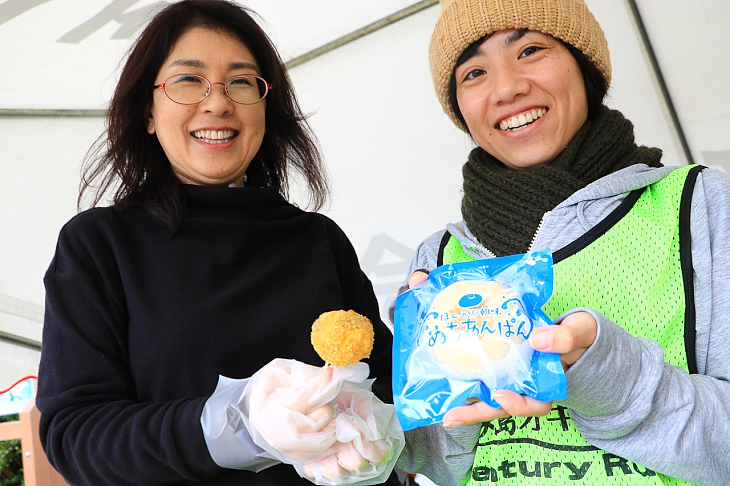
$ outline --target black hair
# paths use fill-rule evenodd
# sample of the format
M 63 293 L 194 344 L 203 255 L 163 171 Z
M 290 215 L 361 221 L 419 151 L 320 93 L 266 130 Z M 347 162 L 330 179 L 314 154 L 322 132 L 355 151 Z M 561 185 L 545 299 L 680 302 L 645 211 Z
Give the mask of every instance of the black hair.
M 306 180 L 310 195 L 310 204 L 315 210 L 323 206 L 329 194 L 325 171 L 316 141 L 301 111 L 285 67 L 271 41 L 247 9 L 228 0 L 183 0 L 167 6 L 156 15 L 140 35 L 127 58 L 107 113 L 105 133 L 99 138 L 87 155 L 78 203 L 80 208 L 83 195 L 88 191 L 93 192 L 92 206 L 97 205 L 106 191 L 116 187 L 111 207 L 120 208 L 131 205 L 140 207 L 162 221 L 173 235 L 183 222 L 186 209 L 183 190 L 157 138 L 148 134 L 145 129 L 153 93 L 151 88 L 160 68 L 178 40 L 193 28 L 200 27 L 230 35 L 244 44 L 251 52 L 261 68 L 261 76 L 275 87 L 267 95 L 265 113 L 265 135 L 259 150 L 246 171 L 247 185 L 276 188 L 285 198 L 288 193 L 290 168 L 298 171 Z

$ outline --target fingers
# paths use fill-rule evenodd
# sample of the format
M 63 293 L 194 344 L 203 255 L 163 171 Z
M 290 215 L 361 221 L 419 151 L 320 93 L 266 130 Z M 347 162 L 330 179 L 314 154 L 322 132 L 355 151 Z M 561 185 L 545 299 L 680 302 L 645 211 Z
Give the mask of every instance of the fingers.
M 328 423 L 335 418 L 335 410 L 332 404 L 328 403 L 317 409 L 304 415 L 309 419 L 315 424 L 320 427 Z
M 284 406 L 292 410 L 305 414 L 312 412 L 321 407 L 323 403 L 327 403 L 334 398 L 337 384 L 332 382 L 333 367 L 329 366 L 308 377 L 307 381 L 300 385 L 278 388 L 276 396 L 278 401 Z
M 542 327 L 534 330 L 530 338 L 530 343 L 533 348 L 540 351 L 557 353 L 561 355 L 561 362 L 566 369 L 576 362 L 595 341 L 597 334 L 597 322 L 591 314 L 586 312 L 577 312 L 565 317 L 559 325 Z M 477 423 L 512 416 L 545 416 L 550 412 L 553 402 L 542 402 L 529 397 L 505 390 L 499 390 L 493 393 L 493 398 L 501 407 L 496 409 L 481 401 L 472 404 L 454 408 L 446 413 L 443 420 L 443 425 L 447 427 Z M 425 274 L 419 275 L 419 272 L 414 272 L 409 280 L 409 286 L 413 287 L 427 278 Z
M 494 408 L 481 401 L 452 409 L 444 415 L 443 426 L 450 427 L 488 421 L 509 416 L 545 416 L 550 412 L 553 402 L 542 402 L 529 397 L 505 390 L 498 390 L 493 395 L 494 400 L 500 404 L 502 408 Z
M 370 464 L 369 462 L 357 449 L 354 442 L 348 442 L 342 446 L 342 447 L 336 454 L 337 460 L 342 467 L 348 471 L 355 473 L 359 472 Z
M 567 316 L 559 325 L 542 327 L 534 330 L 530 338 L 530 343 L 533 348 L 539 351 L 557 353 L 561 355 L 561 361 L 566 369 L 576 362 L 595 341 L 597 333 L 597 322 L 589 312 L 577 312 Z
M 505 390 L 498 390 L 493 395 L 494 400 L 498 402 L 506 413 L 513 416 L 544 416 L 548 414 L 552 407 L 552 402 L 545 402 L 539 401 L 533 398 Z
M 316 474 L 317 472 L 323 477 L 327 479 L 333 480 L 343 476 L 348 473 L 338 462 L 336 454 L 331 454 L 316 462 L 308 464 L 303 467 L 303 472 L 311 478 L 316 478 Z
M 414 288 L 428 279 L 428 273 L 421 271 L 416 271 L 409 277 L 408 284 L 409 288 Z
M 334 423 L 335 413 L 334 409 L 329 403 L 303 416 L 310 420 L 305 420 L 297 416 L 290 417 L 290 422 L 296 429 L 299 434 L 315 433 L 326 430 L 324 429 L 331 424 L 333 424 L 332 429 L 334 430 Z
M 469 405 L 457 407 L 450 410 L 445 414 L 443 421 L 443 425 L 447 427 L 451 427 L 481 422 L 509 416 L 507 412 L 501 408 L 495 408 L 490 406 L 484 402 L 480 401 Z

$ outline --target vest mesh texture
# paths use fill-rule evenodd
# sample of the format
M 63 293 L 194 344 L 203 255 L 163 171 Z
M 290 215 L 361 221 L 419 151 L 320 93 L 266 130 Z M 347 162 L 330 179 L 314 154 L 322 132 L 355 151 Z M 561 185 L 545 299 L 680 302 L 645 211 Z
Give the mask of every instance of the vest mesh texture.
M 684 341 L 685 294 L 680 262 L 679 219 L 681 195 L 690 166 L 674 171 L 664 179 L 647 187 L 627 214 L 607 229 L 600 224 L 587 235 L 586 245 L 554 265 L 554 294 L 543 309 L 553 320 L 569 309 L 584 307 L 596 309 L 634 335 L 654 340 L 664 347 L 666 362 L 688 369 Z M 573 485 L 577 484 L 638 486 L 647 485 L 680 485 L 688 483 L 659 474 L 644 467 L 594 447 L 585 440 L 570 419 L 568 409 L 556 404 L 546 417 L 507 417 L 482 424 L 475 463 L 472 470 L 471 485 L 497 484 L 504 485 Z M 444 263 L 451 263 L 467 256 L 456 239 L 452 237 L 444 249 Z

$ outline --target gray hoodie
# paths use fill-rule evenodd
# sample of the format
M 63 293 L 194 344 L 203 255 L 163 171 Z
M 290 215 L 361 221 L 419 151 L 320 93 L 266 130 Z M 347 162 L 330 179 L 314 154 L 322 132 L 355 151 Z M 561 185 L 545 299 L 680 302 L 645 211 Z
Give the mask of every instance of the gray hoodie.
M 557 402 L 570 409 L 571 418 L 586 440 L 597 447 L 669 476 L 702 485 L 730 485 L 730 309 L 730 176 L 718 171 L 706 169 L 698 177 L 692 200 L 691 226 L 696 314 L 696 352 L 698 375 L 690 375 L 683 369 L 665 363 L 662 347 L 650 340 L 633 336 L 594 309 L 575 309 L 590 311 L 598 323 L 598 335 L 593 345 L 567 372 L 567 400 Z M 609 175 L 578 191 L 545 215 L 529 251 L 561 249 L 588 231 L 617 207 L 630 191 L 658 181 L 677 167 L 650 168 L 645 165 L 635 165 Z M 479 424 L 449 428 L 437 424 L 406 432 L 407 445 L 397 464 L 405 471 L 422 473 L 441 486 L 466 484 L 474 460 Z M 407 275 L 418 269 L 434 269 L 444 230 L 439 230 L 419 245 Z M 480 244 L 463 221 L 445 227 L 477 258 L 489 258 L 495 256 Z M 407 289 L 407 280 L 400 292 Z

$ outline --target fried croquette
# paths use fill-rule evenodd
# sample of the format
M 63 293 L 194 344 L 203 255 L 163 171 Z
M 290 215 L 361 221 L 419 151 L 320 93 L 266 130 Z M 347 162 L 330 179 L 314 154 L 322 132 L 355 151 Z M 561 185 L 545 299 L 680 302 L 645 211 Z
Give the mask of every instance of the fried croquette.
M 372 324 L 368 318 L 357 313 L 352 310 L 346 311 L 339 310 L 322 313 L 312 325 L 311 340 L 314 349 L 325 362 L 337 366 L 348 366 L 370 356 L 374 341 L 374 332 Z

